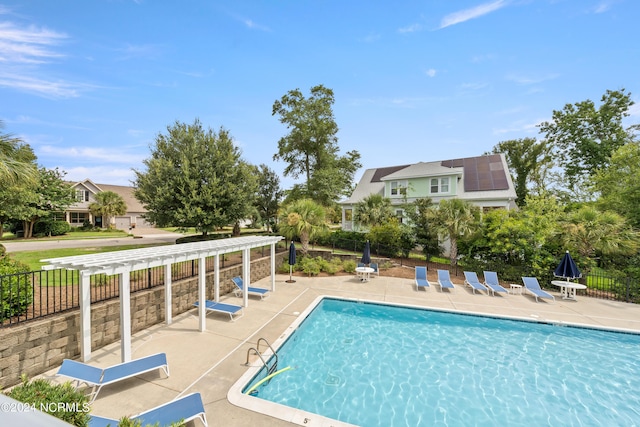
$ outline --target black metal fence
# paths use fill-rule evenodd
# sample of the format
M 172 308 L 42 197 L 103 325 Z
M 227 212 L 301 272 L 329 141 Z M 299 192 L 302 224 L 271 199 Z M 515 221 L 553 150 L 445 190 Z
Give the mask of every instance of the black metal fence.
M 620 301 L 638 304 L 640 300 L 640 282 L 637 278 L 608 275 L 602 272 L 590 272 L 577 281 L 588 288 L 583 290 L 577 290 L 575 294 L 601 299 Z M 425 256 L 420 253 L 413 253 L 404 257 L 400 248 L 383 245 L 371 242 L 370 247 L 372 256 L 387 257 L 399 265 L 409 266 L 426 265 L 428 270 L 433 271 L 437 269 L 447 269 L 461 281 L 464 280 L 463 271 L 465 267 L 458 265 L 452 267 L 448 264 L 431 261 L 427 262 Z M 344 239 L 334 240 L 330 245 L 331 251 L 336 253 L 342 250 L 362 253 L 364 246 L 364 241 L 359 241 Z M 499 276 L 506 283 L 521 283 L 521 277 L 513 277 Z M 555 290 L 559 289 L 551 285 L 546 286 L 542 280 L 540 285 Z
M 58 269 L 54 270 L 43 270 L 0 276 L 0 328 L 18 324 L 74 309 L 80 307 L 79 294 L 79 272 L 74 270 Z M 90 291 L 92 303 L 100 302 L 119 297 L 120 275 L 95 274 L 90 277 Z M 164 285 L 165 268 L 161 266 L 130 272 L 130 287 L 132 293 Z M 172 282 L 197 277 L 199 260 L 192 260 L 172 264 L 171 270 Z M 230 267 L 242 263 L 242 257 L 240 253 L 220 255 L 220 268 Z M 250 251 L 252 257 L 265 257 L 270 251 L 267 246 Z M 213 256 L 205 259 L 207 272 L 213 271 L 215 260 Z M 276 245 L 276 252 L 281 252 L 286 250 Z

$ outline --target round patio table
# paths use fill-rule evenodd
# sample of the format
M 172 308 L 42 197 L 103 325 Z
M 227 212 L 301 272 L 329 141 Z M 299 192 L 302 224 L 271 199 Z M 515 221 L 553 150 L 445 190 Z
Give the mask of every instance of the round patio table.
M 374 272 L 375 271 L 373 268 L 369 267 L 357 267 L 355 270 L 358 275 L 359 276 L 361 281 L 365 282 L 369 280 L 370 276 L 370 274 Z
M 555 281 L 551 281 L 552 285 L 560 287 L 561 292 L 563 300 L 564 299 L 572 300 L 576 301 L 576 289 L 586 289 L 586 286 L 578 283 L 567 281 L 561 281 L 557 280 Z

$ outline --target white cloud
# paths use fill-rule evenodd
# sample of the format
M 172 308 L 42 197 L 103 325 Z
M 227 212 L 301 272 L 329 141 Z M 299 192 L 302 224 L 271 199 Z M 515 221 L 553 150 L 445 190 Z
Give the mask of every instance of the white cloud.
M 52 58 L 64 56 L 50 48 L 56 45 L 68 37 L 64 34 L 42 28 L 31 26 L 25 28 L 21 28 L 10 22 L 0 22 L 0 62 L 12 64 L 21 63 L 28 63 L 30 64 L 46 62 Z
M 30 76 L 18 70 L 11 72 L 0 72 L 0 87 L 5 87 L 35 94 L 48 98 L 71 98 L 78 97 L 81 90 L 91 87 L 87 85 L 81 85 L 64 81 L 44 80 L 37 77 Z
M 59 164 L 58 168 L 66 172 L 64 179 L 68 181 L 75 182 L 82 181 L 88 178 L 95 183 L 115 185 L 131 186 L 132 182 L 135 178 L 135 175 L 131 168 L 114 168 L 109 166 L 91 167 L 78 166 L 76 167 L 66 167 Z
M 500 9 L 508 4 L 505 0 L 499 0 L 489 3 L 485 3 L 478 6 L 460 11 L 447 15 L 441 20 L 440 29 L 450 26 L 465 22 L 469 20 L 477 18 Z
M 547 119 L 540 119 L 532 123 L 532 122 L 517 121 L 513 123 L 508 127 L 497 129 L 493 129 L 493 135 L 501 135 L 509 133 L 513 133 L 520 134 L 524 133 L 529 134 L 534 133 L 538 133 L 538 126 Z
M 121 151 L 87 147 L 68 147 L 62 148 L 50 145 L 42 145 L 38 151 L 56 157 L 62 157 L 68 159 L 81 159 L 87 162 L 92 161 L 108 162 L 122 164 L 132 163 L 139 164 L 144 160 L 144 156 L 127 153 Z
M 438 71 L 432 68 L 430 69 L 428 69 L 425 73 L 427 76 L 432 78 L 436 76 L 437 72 Z
M 559 77 L 560 75 L 556 73 L 552 73 L 542 76 L 534 76 L 534 77 L 522 75 L 514 74 L 510 74 L 505 77 L 506 79 L 522 85 L 529 85 L 542 83 L 542 82 L 555 79 Z
M 407 33 L 411 33 L 421 31 L 423 28 L 421 24 L 415 23 L 417 24 L 413 24 L 403 27 L 402 27 L 397 30 L 398 32 L 403 34 Z
M 242 19 L 242 21 L 247 28 L 257 30 L 269 32 L 272 30 L 269 27 L 259 24 L 250 19 Z

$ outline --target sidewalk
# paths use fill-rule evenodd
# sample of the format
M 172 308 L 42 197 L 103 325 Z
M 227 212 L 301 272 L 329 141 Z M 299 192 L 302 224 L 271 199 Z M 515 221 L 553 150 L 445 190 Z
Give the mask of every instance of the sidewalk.
M 153 372 L 103 388 L 93 406 L 92 414 L 117 418 L 138 413 L 191 392 L 201 392 L 209 425 L 241 426 L 252 425 L 287 426 L 296 425 L 315 426 L 326 425 L 312 418 L 303 423 L 290 423 L 232 405 L 227 399 L 228 391 L 247 369 L 244 365 L 248 349 L 256 346 L 258 338 L 265 338 L 272 344 L 316 297 L 324 295 L 406 304 L 450 310 L 503 315 L 542 321 L 575 323 L 600 327 L 619 328 L 640 332 L 640 305 L 580 297 L 577 301 L 564 301 L 556 291 L 556 303 L 536 302 L 533 297 L 521 295 L 497 296 L 493 297 L 472 293 L 471 289 L 458 284 L 452 292 L 439 292 L 433 287 L 426 291 L 417 291 L 413 280 L 380 276 L 363 283 L 350 276 L 322 278 L 295 277 L 296 283 L 285 283 L 289 275 L 276 275 L 276 292 L 264 300 L 250 298 L 243 317 L 231 323 L 225 315 L 212 313 L 207 316 L 205 332 L 198 332 L 198 317 L 195 309 L 176 317 L 171 325 L 160 324 L 134 334 L 132 344 L 133 359 L 160 352 L 167 353 L 171 375 L 168 379 L 163 373 Z M 106 367 L 120 362 L 120 342 L 94 352 L 90 363 L 95 366 Z M 242 299 L 229 294 L 220 299 L 225 302 L 241 305 Z M 267 277 L 252 285 L 267 288 L 270 282 Z M 45 374 L 57 381 L 62 380 L 54 376 L 57 368 Z M 199 420 L 192 425 L 200 426 Z

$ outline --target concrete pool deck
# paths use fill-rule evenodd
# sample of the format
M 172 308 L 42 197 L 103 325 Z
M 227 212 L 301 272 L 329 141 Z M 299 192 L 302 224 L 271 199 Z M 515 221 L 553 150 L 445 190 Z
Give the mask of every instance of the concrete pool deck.
M 555 302 L 535 301 L 534 297 L 526 295 L 490 296 L 472 293 L 472 289 L 456 282 L 456 290 L 441 292 L 435 285 L 426 291 L 417 291 L 413 280 L 380 276 L 363 283 L 353 276 L 342 276 L 317 278 L 295 277 L 296 283 L 285 283 L 289 276 L 278 274 L 276 278 L 276 290 L 266 300 L 251 297 L 242 317 L 231 323 L 226 314 L 210 313 L 206 318 L 206 332 L 199 332 L 196 308 L 176 317 L 171 325 L 160 324 L 132 335 L 132 355 L 134 359 L 160 352 L 166 352 L 171 375 L 167 378 L 164 373 L 155 371 L 105 387 L 100 392 L 92 407 L 92 414 L 114 418 L 138 413 L 192 392 L 201 392 L 209 425 L 241 426 L 252 425 L 287 426 L 296 425 L 316 426 L 332 424 L 312 420 L 288 422 L 235 406 L 227 400 L 227 392 L 247 370 L 245 363 L 249 349 L 256 346 L 260 337 L 273 344 L 294 320 L 319 296 L 332 296 L 419 306 L 430 308 L 514 317 L 550 322 L 570 323 L 640 332 L 640 305 L 582 297 L 576 301 L 562 300 L 559 292 L 550 291 L 556 298 Z M 91 364 L 100 368 L 120 363 L 120 343 L 116 342 L 92 353 Z M 222 297 L 220 301 L 240 305 L 243 300 L 230 294 Z M 269 278 L 252 283 L 252 286 L 269 288 Z M 59 382 L 65 380 L 54 376 L 57 368 L 44 375 Z M 190 425 L 201 426 L 197 419 Z

